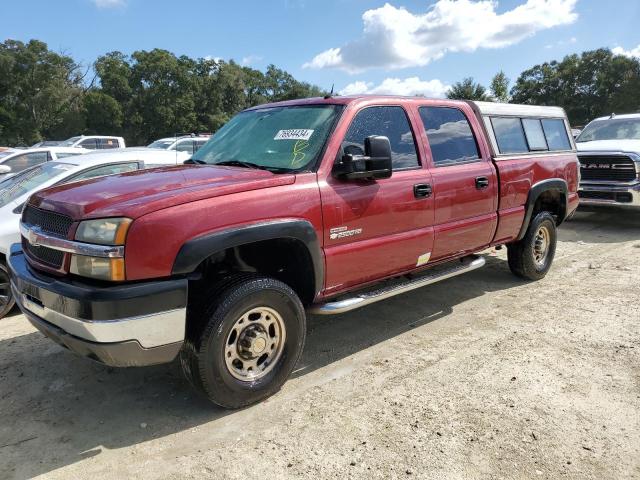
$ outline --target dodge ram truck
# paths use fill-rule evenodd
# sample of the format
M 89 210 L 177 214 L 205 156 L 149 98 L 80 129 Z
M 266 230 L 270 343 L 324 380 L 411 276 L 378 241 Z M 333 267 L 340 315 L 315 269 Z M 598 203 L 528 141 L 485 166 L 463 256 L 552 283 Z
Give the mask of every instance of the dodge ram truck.
M 527 281 L 542 279 L 551 267 L 556 247 L 556 228 L 578 208 L 579 165 L 565 112 L 560 108 L 400 97 L 361 96 L 316 98 L 268 104 L 243 111 L 228 122 L 185 165 L 111 176 L 45 190 L 30 196 L 21 218 L 21 244 L 13 244 L 8 259 L 13 294 L 22 312 L 45 335 L 72 351 L 111 366 L 140 366 L 170 362 L 179 357 L 186 378 L 212 401 L 225 408 L 238 408 L 264 399 L 278 390 L 295 367 L 305 344 L 306 314 L 338 314 L 479 268 L 486 262 L 478 253 L 489 247 L 506 245 L 510 270 Z
M 581 163 L 581 180 L 579 190 L 579 196 L 582 204 L 589 206 L 611 206 L 640 209 L 640 114 L 613 115 L 597 118 L 588 124 L 576 140 L 579 159 Z

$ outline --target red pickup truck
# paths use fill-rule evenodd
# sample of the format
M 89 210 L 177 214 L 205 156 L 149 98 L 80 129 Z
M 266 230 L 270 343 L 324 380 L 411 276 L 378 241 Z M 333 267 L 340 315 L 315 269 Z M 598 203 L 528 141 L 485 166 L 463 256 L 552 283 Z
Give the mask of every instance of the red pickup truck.
M 507 245 L 510 270 L 522 278 L 534 280 L 544 277 L 552 263 L 556 246 L 556 229 L 578 206 L 579 166 L 565 113 L 561 108 L 396 97 L 364 96 L 310 99 L 270 104 L 248 109 L 230 120 L 192 158 L 188 165 L 106 177 L 41 191 L 28 200 L 21 221 L 22 244 L 13 246 L 8 259 L 14 297 L 26 317 L 46 335 L 72 351 L 112 366 L 137 366 L 170 362 L 179 356 L 187 378 L 216 404 L 233 409 L 259 401 L 278 391 L 294 367 L 305 344 L 306 312 L 334 315 L 483 266 L 484 259 L 474 254 L 491 246 Z

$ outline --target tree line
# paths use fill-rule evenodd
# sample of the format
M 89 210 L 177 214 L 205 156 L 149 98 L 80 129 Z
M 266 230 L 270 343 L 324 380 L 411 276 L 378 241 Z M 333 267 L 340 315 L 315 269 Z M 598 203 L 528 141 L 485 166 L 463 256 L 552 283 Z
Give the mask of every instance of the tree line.
M 504 73 L 500 72 L 494 76 L 488 89 L 470 77 L 454 84 L 447 94 L 447 98 L 506 102 L 537 105 L 560 106 L 564 108 L 572 125 L 584 125 L 594 118 L 615 113 L 634 113 L 640 111 L 640 63 L 638 59 L 614 54 L 608 49 L 604 48 L 566 56 L 563 60 L 547 62 L 533 67 L 521 73 L 509 91 L 510 82 Z
M 117 51 L 99 57 L 90 68 L 84 68 L 69 55 L 51 51 L 44 42 L 34 40 L 24 43 L 13 39 L 0 43 L 0 145 L 30 145 L 43 139 L 64 139 L 77 134 L 106 134 L 123 136 L 130 145 L 145 145 L 158 138 L 181 132 L 214 132 L 239 110 L 267 102 L 322 95 L 326 93 L 316 86 L 296 80 L 291 74 L 270 64 L 264 71 L 217 59 L 177 56 L 167 50 L 136 51 L 129 56 Z M 500 71 L 486 88 L 469 77 L 453 85 L 447 93 L 448 98 L 496 101 L 542 105 L 556 105 L 564 107 L 573 125 L 583 125 L 595 117 L 608 114 L 640 111 L 640 60 L 613 54 L 608 48 L 566 56 L 563 60 L 544 63 L 523 71 L 510 89 L 510 80 Z
M 323 91 L 314 85 L 296 80 L 291 74 L 272 65 L 268 66 L 265 72 L 229 61 L 175 55 L 165 50 L 137 51 L 129 56 L 119 52 L 110 52 L 98 58 L 90 68 L 85 69 L 68 55 L 51 51 L 44 42 L 33 40 L 26 43 L 8 40 L 0 44 L 0 145 L 30 145 L 43 139 L 64 139 L 77 134 L 106 134 L 123 136 L 130 145 L 145 145 L 158 138 L 186 132 L 214 132 L 239 110 L 267 102 L 322 95 Z

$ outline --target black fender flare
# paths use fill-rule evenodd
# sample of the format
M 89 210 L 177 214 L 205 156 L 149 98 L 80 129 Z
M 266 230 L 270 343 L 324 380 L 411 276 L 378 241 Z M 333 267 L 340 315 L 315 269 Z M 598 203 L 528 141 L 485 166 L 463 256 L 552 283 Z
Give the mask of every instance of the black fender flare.
M 523 221 L 517 240 L 521 240 L 525 235 L 531 220 L 533 214 L 533 210 L 536 203 L 541 194 L 547 191 L 558 191 L 564 198 L 565 203 L 561 207 L 560 215 L 558 216 L 557 225 L 560 225 L 565 219 L 569 208 L 568 205 L 568 186 L 565 180 L 558 178 L 553 178 L 551 179 L 546 179 L 534 184 L 529 191 L 527 200 L 525 204 L 525 213 Z
M 319 293 L 323 286 L 324 280 L 324 260 L 319 239 L 313 226 L 308 220 L 286 219 L 237 227 L 226 230 L 218 231 L 189 240 L 181 247 L 174 261 L 172 275 L 186 275 L 195 271 L 202 262 L 214 254 L 227 249 L 261 241 L 285 238 L 299 240 L 306 246 L 314 267 L 314 294 Z

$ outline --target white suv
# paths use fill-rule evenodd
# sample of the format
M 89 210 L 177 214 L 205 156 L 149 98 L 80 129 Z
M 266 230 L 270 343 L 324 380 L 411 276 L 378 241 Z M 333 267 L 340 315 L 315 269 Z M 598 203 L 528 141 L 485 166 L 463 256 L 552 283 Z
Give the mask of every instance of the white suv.
M 124 138 L 112 136 L 102 136 L 96 135 L 84 136 L 79 136 L 72 137 L 58 144 L 61 147 L 79 147 L 92 150 L 113 149 L 126 147 Z
M 186 152 L 190 154 L 193 154 L 201 148 L 209 139 L 211 135 L 204 134 L 193 135 L 184 135 L 173 137 L 162 138 L 151 143 L 148 147 L 149 148 L 168 150 L 175 150 L 181 152 Z

